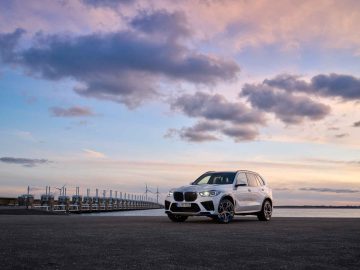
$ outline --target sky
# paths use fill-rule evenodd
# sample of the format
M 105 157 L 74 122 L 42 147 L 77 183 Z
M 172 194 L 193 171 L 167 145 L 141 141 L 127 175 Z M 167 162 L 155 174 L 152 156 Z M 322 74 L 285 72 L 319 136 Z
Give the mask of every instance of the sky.
M 108 0 L 44 0 L 40 1 L 0 0 L 0 196 L 14 197 L 26 192 L 28 184 L 36 197 L 45 191 L 45 186 L 60 187 L 66 184 L 69 193 L 74 193 L 77 185 L 84 194 L 87 188 L 144 194 L 146 183 L 154 193 L 158 187 L 163 199 L 169 189 L 187 184 L 208 170 L 253 170 L 262 175 L 273 190 L 275 205 L 360 205 L 360 36 L 357 29 L 360 24 L 360 2 L 355 0 L 277 1 L 186 0 L 182 1 Z

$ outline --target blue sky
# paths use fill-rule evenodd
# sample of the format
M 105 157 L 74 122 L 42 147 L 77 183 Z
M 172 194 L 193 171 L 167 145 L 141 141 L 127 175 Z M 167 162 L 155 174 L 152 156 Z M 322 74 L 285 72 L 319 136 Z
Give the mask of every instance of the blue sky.
M 359 204 L 360 186 L 360 145 L 358 141 L 360 134 L 360 42 L 356 28 L 360 21 L 358 1 L 324 1 L 316 4 L 305 0 L 295 6 L 292 1 L 266 2 L 210 1 L 207 6 L 203 2 L 143 1 L 80 1 L 0 1 L 0 172 L 0 196 L 15 196 L 24 192 L 29 184 L 38 196 L 47 185 L 55 187 L 66 183 L 70 191 L 75 187 L 109 189 L 141 194 L 146 183 L 165 194 L 169 188 L 188 183 L 206 170 L 226 170 L 245 169 L 256 170 L 268 180 L 279 204 Z

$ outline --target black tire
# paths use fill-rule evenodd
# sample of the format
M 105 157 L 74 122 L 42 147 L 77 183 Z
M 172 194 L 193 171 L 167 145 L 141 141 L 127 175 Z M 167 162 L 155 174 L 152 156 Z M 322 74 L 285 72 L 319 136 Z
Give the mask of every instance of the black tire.
M 226 199 L 222 199 L 219 203 L 218 210 L 219 214 L 217 216 L 217 221 L 220 223 L 228 224 L 234 217 L 235 212 L 234 211 L 234 205 L 230 200 Z
M 266 200 L 263 202 L 262 209 L 257 215 L 258 219 L 261 221 L 269 221 L 271 219 L 272 213 L 272 205 L 270 200 Z
M 189 216 L 178 215 L 170 214 L 169 212 L 168 217 L 169 219 L 174 222 L 184 222 L 188 217 Z

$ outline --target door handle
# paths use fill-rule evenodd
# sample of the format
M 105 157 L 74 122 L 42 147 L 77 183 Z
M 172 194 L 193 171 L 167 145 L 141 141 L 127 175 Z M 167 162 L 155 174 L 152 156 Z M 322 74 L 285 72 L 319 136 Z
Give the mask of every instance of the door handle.
M 251 192 L 251 189 L 248 189 L 249 192 Z

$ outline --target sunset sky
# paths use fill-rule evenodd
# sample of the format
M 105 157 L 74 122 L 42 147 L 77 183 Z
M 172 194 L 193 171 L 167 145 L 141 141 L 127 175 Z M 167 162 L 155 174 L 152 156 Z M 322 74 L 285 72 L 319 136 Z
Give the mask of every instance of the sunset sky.
M 187 184 L 205 171 L 247 169 L 259 172 L 274 189 L 275 204 L 360 205 L 360 1 L 210 1 L 57 0 L 40 1 L 0 0 L 0 196 L 16 196 L 25 192 L 28 184 L 37 196 L 49 185 L 55 188 L 66 184 L 70 193 L 79 185 L 83 193 L 88 188 L 110 189 L 137 194 L 144 193 L 146 182 L 154 192 L 157 186 L 164 197 L 170 188 Z

